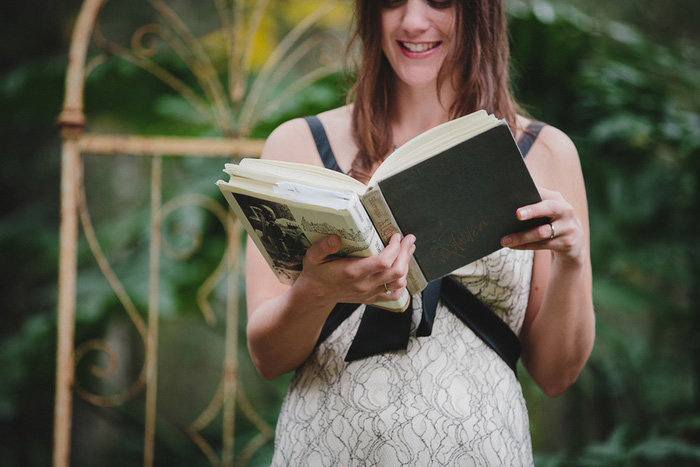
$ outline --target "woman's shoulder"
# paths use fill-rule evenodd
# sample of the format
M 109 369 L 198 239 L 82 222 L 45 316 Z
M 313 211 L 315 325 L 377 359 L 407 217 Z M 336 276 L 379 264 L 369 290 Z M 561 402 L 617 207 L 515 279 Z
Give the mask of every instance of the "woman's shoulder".
M 547 147 L 552 147 L 556 149 L 565 149 L 569 151 L 574 150 L 575 152 L 575 147 L 568 135 L 561 130 L 547 123 L 519 115 L 516 118 L 516 138 L 520 138 L 525 133 L 531 133 L 534 129 L 536 138 L 535 141 L 540 143 Z
M 318 114 L 319 119 L 323 122 L 324 126 L 328 126 L 331 129 L 342 130 L 349 129 L 351 123 L 353 106 L 351 104 L 329 110 Z
M 283 123 L 273 130 L 267 138 L 265 142 L 261 156 L 262 159 L 272 159 L 293 162 L 307 163 L 315 165 L 319 165 L 318 156 L 314 157 L 316 151 L 314 140 L 307 122 L 302 118 L 296 118 Z
M 280 124 L 267 138 L 261 156 L 263 158 L 305 163 L 316 165 L 323 165 L 318 153 L 318 149 L 309 125 L 305 118 L 296 118 Z M 350 112 L 348 106 L 345 106 L 320 113 L 318 117 L 332 147 L 344 140 L 350 132 Z
M 581 168 L 578 151 L 570 137 L 563 131 L 551 125 L 539 121 L 541 127 L 525 159 L 527 165 L 536 183 L 545 186 L 559 185 L 561 183 L 565 183 L 572 178 L 580 178 Z M 515 136 L 520 138 L 534 120 L 518 116 L 518 131 Z

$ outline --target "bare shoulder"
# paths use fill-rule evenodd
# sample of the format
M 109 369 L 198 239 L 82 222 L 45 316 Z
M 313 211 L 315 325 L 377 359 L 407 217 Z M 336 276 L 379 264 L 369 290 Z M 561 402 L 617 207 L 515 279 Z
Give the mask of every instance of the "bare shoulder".
M 260 158 L 311 164 L 312 165 L 323 166 L 315 141 L 308 123 L 304 118 L 296 118 L 283 123 L 268 136 Z M 351 114 L 351 107 L 346 106 L 326 111 L 318 115 L 336 158 L 342 168 L 349 167 L 356 151 L 350 128 Z
M 536 183 L 546 187 L 561 185 L 581 178 L 581 167 L 578 152 L 572 140 L 562 131 L 550 125 L 545 125 L 540 132 L 525 159 L 527 165 Z
M 574 144 L 570 138 L 562 131 L 550 125 L 544 125 L 536 140 L 536 145 L 540 146 L 541 152 L 549 157 L 556 157 L 563 158 L 564 162 L 569 159 L 573 159 L 578 160 L 578 153 Z M 538 141 L 541 144 L 537 145 Z
M 349 127 L 352 116 L 352 105 L 347 105 L 320 113 L 319 117 L 323 122 L 325 126 L 327 124 L 334 127 L 350 128 Z
M 277 127 L 267 138 L 261 155 L 261 159 L 272 159 L 293 162 L 305 163 L 313 165 L 322 165 L 314 140 L 307 122 L 302 118 L 297 118 L 288 121 Z

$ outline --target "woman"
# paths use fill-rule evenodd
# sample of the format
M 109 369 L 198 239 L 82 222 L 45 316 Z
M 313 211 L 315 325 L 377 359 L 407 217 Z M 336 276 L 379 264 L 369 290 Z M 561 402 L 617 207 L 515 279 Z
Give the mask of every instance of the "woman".
M 313 135 L 305 119 L 283 123 L 268 139 L 261 157 L 323 165 L 319 152 L 328 152 L 341 170 L 365 181 L 392 149 L 435 125 L 482 108 L 508 121 L 517 138 L 534 140 L 525 160 L 544 201 L 517 210 L 519 220 L 549 216 L 551 224 L 503 237 L 501 250 L 454 272 L 452 276 L 486 304 L 520 337 L 524 367 L 547 395 L 556 397 L 575 381 L 591 350 L 594 334 L 586 195 L 577 153 L 566 135 L 549 126 L 533 130 L 529 120 L 518 114 L 509 90 L 507 38 L 501 0 L 357 0 L 355 38 L 361 42 L 362 57 L 352 104 L 320 114 L 318 122 L 326 133 Z M 290 288 L 279 283 L 256 248 L 249 243 L 247 260 L 248 344 L 255 365 L 265 378 L 272 379 L 292 370 L 297 370 L 282 408 L 276 438 L 274 465 L 425 465 L 526 465 L 533 464 L 527 414 L 518 380 L 507 364 L 440 300 L 430 336 L 416 337 L 422 310 L 420 296 L 413 299 L 411 334 L 405 350 L 386 352 L 349 362 L 343 360 L 363 317 L 362 305 L 318 344 L 324 324 L 337 303 L 372 304 L 402 293 L 406 284 L 407 262 L 418 245 L 411 234 L 393 237 L 382 254 L 369 258 L 336 258 L 340 239 L 331 235 L 308 250 L 299 279 Z

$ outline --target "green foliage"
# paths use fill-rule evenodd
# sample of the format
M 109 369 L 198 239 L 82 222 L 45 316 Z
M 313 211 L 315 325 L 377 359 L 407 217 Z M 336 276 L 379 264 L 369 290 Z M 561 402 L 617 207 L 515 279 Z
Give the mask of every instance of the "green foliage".
M 700 462 L 700 261 L 697 245 L 700 231 L 700 99 L 697 89 L 700 61 L 697 49 L 678 43 L 660 44 L 627 24 L 596 19 L 554 2 L 512 0 L 510 24 L 518 97 L 534 117 L 557 126 L 571 136 L 580 152 L 589 198 L 597 339 L 592 358 L 577 383 L 561 399 L 547 400 L 524 374 L 537 465 L 687 465 Z M 64 58 L 21 65 L 0 77 L 0 132 L 6 152 L 0 187 L 3 202 L 0 235 L 2 290 L 3 327 L 0 336 L 0 465 L 47 465 L 50 455 L 56 332 L 55 318 L 60 142 L 53 122 L 61 107 Z M 165 218 L 164 243 L 176 250 L 187 249 L 200 234 L 205 241 L 185 261 L 161 255 L 161 336 L 156 453 L 157 463 L 203 465 L 207 462 L 186 436 L 183 428 L 209 402 L 219 381 L 225 339 L 224 290 L 221 283 L 208 298 L 219 321 L 214 327 L 203 324 L 196 292 L 222 258 L 224 228 L 210 212 L 182 205 Z M 86 157 L 85 180 L 89 208 L 100 245 L 144 320 L 147 318 L 150 160 L 114 156 L 107 161 Z M 123 62 L 112 60 L 96 68 L 85 88 L 90 130 L 150 134 L 213 135 L 218 133 L 183 100 L 156 79 Z M 111 335 L 110 342 L 128 342 L 116 350 L 124 359 L 119 376 L 127 385 L 135 381 L 143 361 L 143 344 L 81 236 L 75 342 Z M 76 431 L 75 464 L 140 464 L 144 399 L 142 394 L 120 408 L 98 409 L 76 398 L 76 426 L 102 427 L 100 444 L 81 444 L 98 439 Z M 340 73 L 324 79 L 293 97 L 254 129 L 252 136 L 263 139 L 280 122 L 343 104 L 345 79 Z M 165 158 L 163 202 L 198 192 L 219 200 L 213 181 L 220 177 L 221 160 Z M 245 317 L 238 324 L 240 384 L 265 421 L 273 426 L 289 378 L 270 384 L 258 377 L 245 349 Z M 78 365 L 78 380 L 94 391 L 111 391 L 120 385 L 92 377 L 88 363 L 104 364 L 103 354 L 91 353 Z M 256 433 L 254 426 L 240 410 L 236 414 L 236 454 Z M 208 439 L 221 439 L 220 416 L 204 431 Z M 266 465 L 272 448 L 269 444 L 251 460 L 251 465 Z
M 682 46 L 654 44 L 626 24 L 595 21 L 570 8 L 553 8 L 545 23 L 541 14 L 522 6 L 511 22 L 515 59 L 525 77 L 516 82 L 518 91 L 536 117 L 560 127 L 573 138 L 579 150 L 588 193 L 591 228 L 591 253 L 594 271 L 594 299 L 597 317 L 597 340 L 592 356 L 577 385 L 556 403 L 545 401 L 527 378 L 525 382 L 529 405 L 546 413 L 533 416 L 533 437 L 540 465 L 676 465 L 700 461 L 700 433 L 696 423 L 686 423 L 682 429 L 669 429 L 669 422 L 699 415 L 698 340 L 700 329 L 696 302 L 700 281 L 697 250 L 700 161 L 700 100 L 695 81 L 700 69 L 697 53 Z M 565 406 L 565 419 L 545 415 L 549 409 L 560 413 Z

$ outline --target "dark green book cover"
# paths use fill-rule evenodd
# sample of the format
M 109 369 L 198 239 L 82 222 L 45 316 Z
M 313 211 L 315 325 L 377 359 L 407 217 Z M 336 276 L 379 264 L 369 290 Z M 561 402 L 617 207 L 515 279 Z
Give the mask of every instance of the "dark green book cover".
M 379 182 L 379 186 L 387 203 L 403 234 L 414 234 L 417 238 L 414 256 L 427 280 L 434 280 L 501 248 L 500 239 L 505 235 L 529 229 L 550 221 L 545 218 L 522 222 L 515 217 L 518 208 L 541 200 L 508 126 L 503 123 L 458 144 L 427 160 Z

